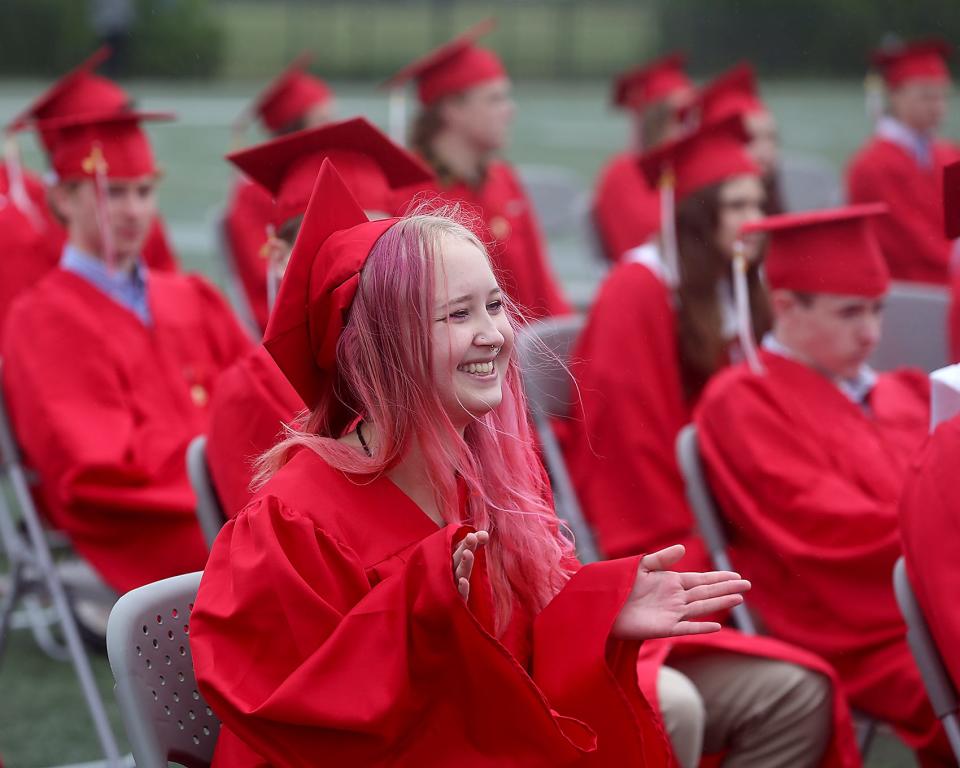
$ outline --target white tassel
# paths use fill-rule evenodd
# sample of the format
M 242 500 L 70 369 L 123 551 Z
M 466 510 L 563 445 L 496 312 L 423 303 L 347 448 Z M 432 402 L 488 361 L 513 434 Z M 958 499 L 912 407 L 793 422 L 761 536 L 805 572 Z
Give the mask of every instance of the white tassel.
M 678 254 L 675 215 L 675 200 L 674 193 L 675 181 L 672 169 L 665 169 L 661 176 L 659 187 L 660 197 L 660 227 L 662 256 L 669 286 L 676 287 L 679 283 L 680 275 Z
M 44 228 L 44 220 L 31 199 L 26 189 L 17 141 L 13 133 L 7 133 L 4 140 L 4 158 L 9 182 L 8 195 L 15 208 L 30 220 L 32 226 L 39 230 Z
M 404 86 L 396 86 L 389 91 L 388 108 L 388 134 L 395 143 L 402 147 L 406 147 L 407 101 Z
M 751 370 L 758 374 L 763 373 L 764 369 L 757 352 L 751 320 L 747 274 L 748 265 L 742 241 L 738 240 L 734 246 L 734 256 L 732 265 L 734 296 L 736 308 L 737 331 L 741 350 Z

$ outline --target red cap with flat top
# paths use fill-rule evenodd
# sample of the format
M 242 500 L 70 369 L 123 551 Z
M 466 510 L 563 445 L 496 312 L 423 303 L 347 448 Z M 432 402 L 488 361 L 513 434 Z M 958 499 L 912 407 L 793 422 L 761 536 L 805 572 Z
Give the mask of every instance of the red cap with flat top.
M 890 275 L 873 229 L 873 219 L 888 212 L 886 205 L 874 203 L 827 210 L 774 216 L 749 223 L 742 228 L 741 234 L 766 232 L 768 237 L 764 266 L 767 284 L 771 290 L 783 289 L 812 294 L 822 293 L 870 297 L 882 296 L 889 289 Z
M 124 112 L 98 115 L 84 115 L 40 122 L 37 127 L 41 130 L 55 130 L 58 136 L 50 164 L 60 180 L 73 180 L 93 178 L 99 175 L 112 179 L 134 179 L 158 173 L 149 141 L 141 126 L 141 122 L 173 120 L 175 115 L 167 113 Z
M 386 86 L 391 88 L 416 79 L 420 103 L 427 106 L 446 96 L 462 92 L 481 83 L 507 77 L 506 71 L 496 54 L 475 44 L 476 39 L 492 30 L 496 24 L 492 18 L 476 25 L 452 41 L 438 48 L 402 69 L 386 82 Z
M 687 57 L 681 53 L 672 53 L 639 67 L 621 73 L 614 82 L 613 104 L 619 107 L 637 111 L 641 111 L 678 93 L 690 92 L 694 91 L 694 86 L 684 70 Z
M 690 109 L 698 114 L 700 124 L 722 120 L 734 115 L 744 116 L 768 110 L 759 95 L 755 72 L 749 63 L 741 63 L 718 76 L 700 90 Z
M 945 83 L 951 79 L 946 61 L 952 50 L 950 44 L 938 39 L 931 39 L 911 43 L 885 47 L 878 49 L 871 54 L 870 60 L 873 67 L 879 71 L 886 85 L 891 88 L 896 88 L 911 80 L 931 80 Z
M 250 111 L 258 115 L 270 132 L 277 133 L 301 118 L 315 105 L 328 102 L 332 97 L 332 91 L 325 82 L 307 73 L 306 69 L 312 57 L 306 52 L 299 56 L 272 82 L 265 88 L 252 105 Z
M 943 205 L 945 232 L 947 238 L 952 239 L 960 237 L 960 160 L 945 167 L 943 178 Z
M 395 218 L 369 221 L 328 158 L 324 158 L 264 335 L 263 344 L 309 409 L 313 408 L 326 396 L 330 395 L 336 380 L 336 346 L 345 326 L 359 283 L 360 273 L 377 240 L 400 219 Z M 355 415 L 341 404 L 331 404 L 335 411 L 330 424 L 335 431 L 345 428 Z
M 332 160 L 346 185 L 362 209 L 389 212 L 391 190 L 430 181 L 434 175 L 418 158 L 397 145 L 364 118 L 358 117 L 298 132 L 228 155 L 227 159 L 252 180 L 270 192 L 277 204 L 273 223 L 278 226 L 305 211 L 322 164 L 327 157 Z
M 734 116 L 724 120 L 706 125 L 680 138 L 657 147 L 641 156 L 640 166 L 649 183 L 656 188 L 665 178 L 673 180 L 675 198 L 679 202 L 700 189 L 733 177 L 743 175 L 760 175 L 760 169 L 747 153 L 745 146 L 748 136 L 740 116 Z

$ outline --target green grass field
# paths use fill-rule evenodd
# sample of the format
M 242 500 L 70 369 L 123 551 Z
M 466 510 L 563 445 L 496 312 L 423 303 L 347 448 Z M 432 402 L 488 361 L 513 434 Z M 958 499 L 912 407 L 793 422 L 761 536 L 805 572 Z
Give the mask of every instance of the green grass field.
M 156 152 L 167 172 L 160 191 L 161 206 L 185 265 L 220 279 L 213 259 L 215 210 L 223 203 L 231 173 L 221 157 L 230 145 L 229 125 L 261 83 L 233 83 L 225 84 L 126 84 L 144 108 L 176 110 L 181 120 L 152 129 Z M 96 759 L 98 750 L 69 666 L 47 661 L 22 633 L 15 636 L 0 668 L 0 754 L 8 768 L 25 768 Z M 515 89 L 519 107 L 510 158 L 517 163 L 554 165 L 572 169 L 588 187 L 606 157 L 619 150 L 626 137 L 626 121 L 608 109 L 606 82 L 569 84 L 522 82 Z M 799 82 L 766 84 L 764 92 L 782 124 L 783 142 L 789 151 L 823 158 L 839 169 L 867 133 L 861 89 L 854 83 Z M 364 114 L 382 126 L 386 118 L 385 100 L 372 84 L 336 84 L 341 116 Z M 554 266 L 569 288 L 597 278 L 597 272 L 586 249 L 566 246 L 554 249 Z M 5 123 L 43 86 L 35 82 L 5 82 L 0 90 L 0 122 Z M 912 765 L 911 757 L 893 737 L 881 733 L 867 764 L 873 768 Z M 109 691 L 110 677 L 105 658 L 96 658 L 97 672 L 105 692 Z M 28 164 L 39 170 L 37 149 L 28 142 L 25 147 Z

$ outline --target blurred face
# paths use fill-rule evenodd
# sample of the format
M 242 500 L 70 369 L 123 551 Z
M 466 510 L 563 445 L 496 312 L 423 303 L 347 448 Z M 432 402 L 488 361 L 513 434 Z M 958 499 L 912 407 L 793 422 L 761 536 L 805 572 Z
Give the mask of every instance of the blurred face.
M 814 366 L 836 377 L 852 379 L 873 353 L 881 337 L 883 297 L 870 298 L 824 294 L 816 294 L 807 304 L 790 291 L 775 291 L 772 297 L 778 338 Z
M 499 151 L 505 149 L 509 142 L 509 133 L 515 110 L 515 104 L 512 98 L 510 81 L 505 78 L 482 83 L 451 99 L 444 106 L 444 124 L 448 129 L 465 138 L 479 150 L 484 153 Z
M 500 289 L 485 255 L 472 243 L 452 237 L 445 237 L 435 267 L 435 293 L 432 347 L 433 361 L 433 375 L 444 406 L 454 425 L 462 429 L 474 418 L 481 416 L 498 406 L 502 399 L 502 389 L 508 361 L 512 352 L 514 338 L 502 302 Z
M 745 118 L 745 124 L 751 139 L 748 147 L 748 151 L 752 158 L 760 167 L 765 178 L 776 171 L 779 165 L 779 135 L 776 121 L 771 112 L 762 111 L 749 114 Z
M 752 174 L 732 178 L 722 185 L 719 192 L 719 210 L 716 243 L 719 250 L 729 259 L 733 259 L 734 244 L 738 238 L 740 230 L 747 223 L 762 218 L 765 194 L 761 180 Z M 749 261 L 755 260 L 759 255 L 763 239 L 755 235 L 749 235 L 743 239 L 745 249 L 744 254 Z
M 916 132 L 927 135 L 936 133 L 946 119 L 948 111 L 949 83 L 936 80 L 918 79 L 909 81 L 889 92 L 890 111 L 892 115 Z
M 157 211 L 155 190 L 157 182 L 155 175 L 129 180 L 112 179 L 108 181 L 106 204 L 106 222 L 111 234 L 117 264 L 127 263 L 139 256 Z M 65 220 L 71 242 L 85 252 L 98 257 L 104 257 L 104 243 L 99 226 L 94 181 L 87 180 L 74 184 L 62 184 L 54 190 L 54 204 Z
M 334 119 L 335 113 L 335 105 L 332 98 L 324 102 L 319 102 L 311 106 L 304 115 L 303 119 L 304 123 L 304 129 L 314 128 L 325 124 Z

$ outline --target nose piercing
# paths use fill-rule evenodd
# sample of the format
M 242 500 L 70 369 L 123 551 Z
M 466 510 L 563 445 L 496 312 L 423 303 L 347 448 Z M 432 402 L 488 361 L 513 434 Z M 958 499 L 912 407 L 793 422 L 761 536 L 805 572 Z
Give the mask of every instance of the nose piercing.
M 490 345 L 491 352 L 494 356 L 495 355 L 500 351 L 501 347 L 497 345 Z

